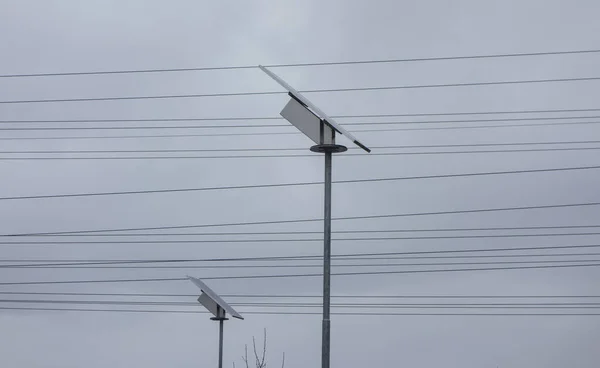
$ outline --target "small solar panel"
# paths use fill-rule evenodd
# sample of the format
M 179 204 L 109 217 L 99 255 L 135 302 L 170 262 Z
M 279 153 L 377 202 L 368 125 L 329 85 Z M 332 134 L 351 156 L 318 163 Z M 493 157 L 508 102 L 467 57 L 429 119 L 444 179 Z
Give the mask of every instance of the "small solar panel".
M 244 318 L 228 304 L 221 298 L 211 289 L 207 285 L 197 278 L 189 276 L 187 277 L 204 293 L 205 297 L 201 296 L 199 300 L 209 311 L 215 315 L 215 317 L 219 317 L 214 309 L 206 305 L 208 301 L 206 298 L 213 301 L 216 305 L 235 318 L 243 320 Z

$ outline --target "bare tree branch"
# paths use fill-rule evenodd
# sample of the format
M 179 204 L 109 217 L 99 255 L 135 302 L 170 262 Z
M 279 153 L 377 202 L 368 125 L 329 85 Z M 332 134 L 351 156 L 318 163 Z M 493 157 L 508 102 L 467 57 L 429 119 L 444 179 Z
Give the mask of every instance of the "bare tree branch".
M 256 346 L 256 342 L 254 336 L 253 338 L 253 349 L 255 358 L 256 366 L 258 368 L 262 368 L 261 361 L 259 356 L 257 352 Z
M 255 364 L 256 368 L 266 368 L 267 366 L 266 352 L 267 348 L 267 332 L 264 328 L 263 337 L 263 341 L 262 354 L 259 354 L 256 343 L 256 338 L 254 337 L 252 338 L 254 358 L 255 358 Z M 241 357 L 244 363 L 246 368 L 250 368 L 250 364 L 248 358 L 248 345 L 245 345 L 244 355 Z M 284 368 L 285 364 L 285 351 L 282 358 L 281 368 Z M 233 368 L 236 368 L 234 362 L 233 364 Z
M 266 329 L 265 327 L 263 334 L 264 332 L 263 345 L 263 351 L 261 363 L 260 368 L 265 368 L 266 366 L 265 362 L 266 354 L 267 336 Z
M 242 357 L 242 360 L 245 362 L 246 368 L 249 368 L 248 355 L 248 347 L 249 346 L 245 345 L 245 353 Z

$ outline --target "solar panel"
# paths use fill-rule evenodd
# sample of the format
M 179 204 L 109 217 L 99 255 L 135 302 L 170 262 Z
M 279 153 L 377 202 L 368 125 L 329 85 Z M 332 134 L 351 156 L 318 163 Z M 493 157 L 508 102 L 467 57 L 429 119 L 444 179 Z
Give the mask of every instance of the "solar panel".
M 188 277 L 203 293 L 198 300 L 201 304 L 205 306 L 215 317 L 221 317 L 218 314 L 217 306 L 224 310 L 224 311 L 232 316 L 232 317 L 243 320 L 244 318 L 228 304 L 203 282 L 197 278 L 189 276 Z
M 271 71 L 260 65 L 258 67 L 273 79 L 290 93 L 291 95 L 302 103 L 321 119 L 323 120 L 341 134 L 345 136 L 358 146 L 367 152 L 372 151 L 351 134 L 351 133 L 347 131 L 334 120 L 317 107 L 305 97 Z M 305 128 L 301 128 L 294 124 L 299 129 L 304 132 Z M 314 139 L 309 134 L 309 138 Z

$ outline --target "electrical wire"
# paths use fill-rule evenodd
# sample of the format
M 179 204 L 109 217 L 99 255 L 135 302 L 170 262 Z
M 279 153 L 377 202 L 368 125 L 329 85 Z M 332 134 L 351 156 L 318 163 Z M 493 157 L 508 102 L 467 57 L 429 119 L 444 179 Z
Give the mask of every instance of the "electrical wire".
M 413 113 L 391 114 L 377 114 L 331 115 L 332 118 L 344 119 L 349 118 L 375 118 L 398 117 L 446 116 L 467 115 L 491 115 L 514 114 L 531 114 L 554 113 L 593 112 L 599 112 L 600 108 L 583 108 L 581 109 L 556 109 L 536 110 L 480 111 L 433 113 Z M 130 122 L 170 122 L 193 121 L 211 121 L 266 120 L 285 120 L 279 116 L 271 116 L 269 117 L 212 117 L 190 118 L 143 118 L 133 119 L 129 118 L 117 119 L 74 119 L 68 120 L 64 119 L 58 120 L 0 120 L 0 123 L 72 123 L 78 122 L 81 123 L 89 123 Z M 528 119 L 518 119 L 522 121 Z M 570 117 L 563 117 L 567 119 Z
M 292 243 L 301 242 L 322 242 L 323 238 L 294 238 L 290 239 L 225 239 L 203 240 L 128 240 L 124 241 L 120 240 L 66 241 L 25 241 L 11 242 L 1 241 L 0 245 L 62 245 L 107 244 L 117 244 L 121 245 L 128 244 L 205 244 L 228 243 L 268 243 L 279 242 L 284 243 L 288 242 Z M 331 240 L 337 242 L 352 241 L 362 241 L 419 240 L 474 239 L 503 238 L 551 237 L 576 236 L 593 236 L 600 235 L 600 232 L 589 232 L 587 233 L 551 233 L 529 234 L 489 234 L 467 235 L 430 236 L 410 237 L 387 237 L 335 238 Z
M 277 68 L 330 66 L 372 64 L 412 62 L 479 59 L 521 57 L 564 55 L 591 54 L 600 52 L 600 50 L 592 49 L 586 50 L 559 51 L 539 52 L 517 53 L 482 54 L 478 55 L 456 56 L 429 57 L 415 58 L 379 59 L 329 62 L 295 63 L 263 65 L 268 68 Z M 189 68 L 169 68 L 147 69 L 121 70 L 96 71 L 78 72 L 33 73 L 15 74 L 1 74 L 0 78 L 50 77 L 57 76 L 107 75 L 112 74 L 164 73 L 169 72 L 209 71 L 226 70 L 258 69 L 257 65 L 244 65 L 240 66 L 195 67 Z
M 462 295 L 441 295 L 437 294 L 431 295 L 392 295 L 388 294 L 384 295 L 357 295 L 332 295 L 331 298 L 354 299 L 567 299 L 580 298 L 585 299 L 596 298 L 600 298 L 600 295 Z M 101 293 L 79 292 L 39 292 L 17 291 L 0 291 L 0 295 L 33 295 L 76 296 L 90 296 L 143 297 L 197 297 L 197 294 L 186 294 L 144 293 Z M 222 297 L 229 298 L 256 299 L 303 298 L 320 299 L 323 295 L 311 294 L 223 294 Z
M 480 111 L 447 112 L 435 113 L 414 113 L 392 114 L 373 114 L 351 115 L 334 115 L 330 117 L 343 119 L 344 118 L 374 118 L 397 117 L 411 117 L 434 116 L 445 116 L 468 115 L 492 115 L 515 114 L 531 114 L 554 113 L 590 112 L 600 111 L 600 108 L 582 108 L 580 109 L 537 109 L 514 110 Z
M 208 262 L 239 262 L 246 261 L 251 262 L 264 261 L 312 261 L 322 259 L 322 256 L 316 256 L 305 255 L 307 256 L 236 258 L 238 259 L 222 259 L 150 260 L 115 260 L 47 259 L 40 260 L 22 259 L 8 259 L 0 260 L 3 263 L 15 263 L 13 264 L 0 264 L 0 268 L 25 267 L 82 266 L 113 265 L 119 265 L 153 263 L 175 263 Z M 384 253 L 387 257 L 379 257 L 369 254 L 331 255 L 334 261 L 350 261 L 367 260 L 365 261 L 398 259 L 405 260 L 428 259 L 459 259 L 482 258 L 488 259 L 505 258 L 529 258 L 534 257 L 538 258 L 559 257 L 589 257 L 600 256 L 600 253 L 578 253 L 526 254 L 456 255 L 434 256 L 398 256 L 397 253 Z M 450 252 L 477 252 L 500 251 L 515 251 L 547 249 L 553 250 L 560 249 L 586 248 L 593 247 L 600 247 L 600 245 L 584 245 L 580 246 L 559 246 L 519 248 L 479 249 L 455 250 Z M 437 251 L 425 252 L 428 253 L 436 253 Z M 448 251 L 439 251 L 439 253 L 449 252 Z M 28 264 L 24 262 L 38 262 Z M 381 253 L 373 253 L 377 256 Z M 413 254 L 410 251 L 408 255 Z
M 291 126 L 287 124 L 255 124 L 251 125 L 186 125 L 180 126 L 176 125 L 170 126 L 103 126 L 88 127 L 90 126 L 66 127 L 63 126 L 59 127 L 0 127 L 0 131 L 44 131 L 67 130 L 147 130 L 170 129 L 213 129 L 252 128 L 267 128 L 276 127 L 274 128 L 283 127 L 288 128 Z M 367 123 L 361 123 L 362 125 Z
M 171 149 L 149 150 L 64 150 L 58 151 L 54 150 L 18 151 L 0 151 L 0 154 L 63 154 L 67 153 L 86 154 L 92 153 L 96 154 L 101 153 L 177 153 L 204 152 L 244 152 L 267 151 L 305 151 L 308 149 L 304 148 L 239 148 L 217 149 Z M 524 146 L 531 145 L 533 146 L 546 145 L 599 144 L 600 140 L 586 140 L 582 141 L 558 141 L 536 142 L 517 142 L 495 143 L 463 144 L 448 144 L 426 145 L 411 145 L 389 146 L 371 146 L 370 149 L 403 149 L 426 148 L 484 147 L 513 146 Z M 349 150 L 359 149 L 350 146 Z
M 0 140 L 54 140 L 77 139 L 115 139 L 148 138 L 181 138 L 204 137 L 227 136 L 259 136 L 282 135 L 300 135 L 300 132 L 250 132 L 248 133 L 221 133 L 189 134 L 173 134 L 151 135 L 104 136 L 65 136 L 43 137 L 0 137 Z M 515 124 L 488 125 L 476 126 L 427 127 L 423 128 L 396 128 L 371 130 L 369 129 L 355 130 L 351 133 L 372 133 L 385 132 L 408 131 L 450 130 L 475 129 L 502 128 L 536 127 L 543 126 L 556 126 L 600 124 L 600 121 L 586 121 L 582 122 L 565 122 L 543 123 Z M 348 155 L 343 155 L 339 157 L 344 157 Z
M 600 307 L 600 303 L 596 302 L 557 302 L 535 303 L 438 303 L 358 303 L 349 303 L 333 303 L 331 307 L 338 308 L 433 308 L 528 308 L 585 308 L 596 309 Z M 284 307 L 301 308 L 322 307 L 322 303 L 292 302 L 236 302 L 231 305 L 246 307 L 275 307 L 279 308 Z M 173 303 L 187 303 L 182 305 L 198 306 L 196 302 L 170 302 Z M 138 302 L 141 303 L 153 303 L 151 302 Z M 168 302 L 157 302 L 160 303 L 170 303 Z
M 48 160 L 52 161 L 69 160 L 136 160 L 191 159 L 245 159 L 266 158 L 270 159 L 293 158 L 320 158 L 314 154 L 300 155 L 280 155 L 245 155 L 241 156 L 237 155 L 223 156 L 84 156 L 54 157 L 41 156 L 31 157 L 0 157 L 0 160 L 7 161 L 31 161 Z M 338 156 L 342 158 L 355 157 L 368 158 L 374 156 L 405 156 L 422 155 L 475 154 L 504 153 L 544 152 L 571 151 L 587 151 L 600 149 L 600 147 L 575 147 L 571 148 L 553 148 L 531 149 L 490 150 L 451 151 L 402 152 L 382 153 L 355 154 Z
M 189 225 L 155 226 L 104 229 L 39 232 L 4 234 L 0 234 L 0 237 L 12 237 L 42 235 L 54 235 L 77 234 L 132 231 L 141 231 L 164 230 L 213 227 L 223 227 L 255 225 L 301 223 L 323 221 L 319 218 L 312 218 L 308 219 L 280 220 L 224 223 L 203 224 Z M 442 215 L 476 213 L 500 212 L 526 210 L 569 208 L 580 207 L 587 207 L 600 205 L 600 202 L 584 202 L 582 203 L 571 203 L 544 205 L 503 207 L 440 211 L 430 212 L 423 212 L 392 214 L 349 216 L 332 218 L 332 221 L 383 218 L 414 217 L 419 216 Z
M 301 182 L 299 183 L 287 183 L 233 186 L 227 186 L 195 188 L 162 189 L 154 190 L 122 191 L 87 193 L 58 194 L 50 195 L 36 195 L 22 196 L 0 197 L 0 200 L 23 200 L 57 198 L 64 198 L 118 195 L 148 194 L 167 193 L 173 193 L 224 190 L 233 190 L 263 188 L 287 187 L 300 186 L 322 185 L 324 182 Z M 412 176 L 406 177 L 363 179 L 341 180 L 331 182 L 337 184 L 396 181 L 407 180 L 419 180 L 444 178 L 467 177 L 532 173 L 568 171 L 589 170 L 593 170 L 600 169 L 600 166 L 582 166 L 576 167 L 551 168 L 487 172 L 452 174 Z
M 0 140 L 54 140 L 77 139 L 115 139 L 148 138 L 183 138 L 204 137 L 227 136 L 258 136 L 281 135 L 299 135 L 302 133 L 296 132 L 251 132 L 249 133 L 225 133 L 185 134 L 140 135 L 114 136 L 65 136 L 43 137 L 0 137 Z M 359 130 L 354 130 L 353 133 L 372 133 L 385 132 L 408 131 L 448 130 L 476 129 L 499 128 L 512 128 L 527 127 L 550 126 L 577 125 L 581 125 L 600 124 L 600 121 L 587 121 L 583 122 L 571 122 L 516 124 L 486 125 L 480 126 L 465 126 L 413 128 L 396 128 L 371 130 L 367 129 Z M 339 157 L 344 157 L 348 155 L 343 155 Z M 312 157 L 316 157 L 314 154 Z
M 574 78 L 556 78 L 544 79 L 512 80 L 480 82 L 434 84 L 407 85 L 397 86 L 362 87 L 344 88 L 312 89 L 298 91 L 301 93 L 336 93 L 366 91 L 380 91 L 431 88 L 466 87 L 497 85 L 510 85 L 572 82 L 595 81 L 600 80 L 600 77 L 578 77 Z M 6 100 L 0 101 L 0 104 L 22 104 L 45 103 L 86 102 L 110 101 L 148 100 L 194 98 L 222 97 L 260 96 L 273 95 L 282 95 L 288 93 L 283 91 L 258 91 L 256 92 L 232 92 L 168 95 L 134 96 L 100 97 L 76 98 L 46 99 L 18 100 Z
M 249 128 L 293 127 L 287 123 L 285 124 L 260 124 L 226 125 L 222 124 L 218 125 L 186 125 L 180 126 L 176 125 L 146 126 L 104 126 L 90 127 L 86 126 L 64 127 L 16 127 L 0 128 L 0 131 L 39 131 L 66 130 L 125 130 L 148 129 L 216 129 Z M 471 123 L 526 121 L 562 120 L 581 119 L 598 119 L 600 116 L 584 116 L 564 117 L 542 117 L 487 119 L 432 120 L 422 121 L 379 121 L 364 123 L 366 122 L 345 122 L 344 125 L 367 126 L 409 124 L 422 124 Z M 107 120 L 85 120 L 81 121 L 73 120 L 57 120 L 45 122 L 60 123 L 94 123 L 103 122 Z M 39 123 L 39 121 L 29 120 L 31 121 L 0 121 L 1 124 L 20 124 Z M 126 122 L 149 121 L 157 121 L 151 120 L 136 119 L 134 120 L 109 120 L 106 122 Z M 247 120 L 273 120 L 277 118 L 272 117 L 260 118 L 256 117 Z M 182 121 L 196 121 L 194 120 L 208 121 L 212 119 L 186 119 Z M 223 120 L 237 120 L 234 118 L 221 118 L 216 121 Z M 173 121 L 171 120 L 163 119 L 158 121 Z
M 475 231 L 496 231 L 519 230 L 543 230 L 599 228 L 599 224 L 591 224 L 589 225 L 562 225 L 540 226 L 479 227 L 475 228 L 471 227 L 467 228 L 412 228 L 390 229 L 373 229 L 351 230 L 332 230 L 332 234 L 351 234 L 374 233 L 417 232 L 442 232 Z M 98 237 L 130 237 L 163 236 L 220 236 L 231 235 L 235 236 L 246 235 L 292 235 L 315 234 L 323 234 L 323 231 L 254 231 L 252 232 L 213 232 L 191 233 L 146 233 L 124 234 L 97 234 L 79 235 L 75 234 L 55 235 L 44 235 L 44 237 L 52 236 L 59 237 L 71 237 L 75 236 L 82 237 L 87 237 L 91 236 Z
M 600 308 L 600 303 L 594 302 L 574 302 L 564 303 L 549 302 L 545 303 L 333 303 L 332 308 L 346 308 L 363 309 L 367 308 L 412 309 L 530 309 L 596 309 Z M 99 301 L 93 300 L 54 300 L 44 299 L 40 300 L 24 299 L 0 299 L 0 303 L 29 304 L 61 304 L 84 305 L 115 305 L 138 306 L 181 306 L 198 307 L 198 302 L 174 301 L 113 301 L 103 300 Z M 315 308 L 322 307 L 322 303 L 290 302 L 234 302 L 229 305 L 244 307 L 277 308 Z
M 417 312 L 405 313 L 358 312 L 332 312 L 331 315 L 344 316 L 438 316 L 466 316 L 470 317 L 479 316 L 481 317 L 486 316 L 507 317 L 511 316 L 532 317 L 556 317 L 560 316 L 569 317 L 579 317 L 600 316 L 600 313 L 567 313 L 563 312 L 559 313 L 421 313 Z M 151 310 L 129 309 L 94 309 L 72 308 L 47 308 L 13 307 L 0 307 L 0 310 L 27 311 L 52 311 L 75 312 L 108 312 L 131 313 L 159 313 L 182 314 L 207 314 L 207 311 L 175 310 Z M 276 312 L 268 311 L 243 311 L 242 314 L 255 315 L 291 315 L 295 316 L 302 315 L 322 315 L 318 312 L 284 312 L 280 311 Z
M 272 268 L 323 268 L 322 264 L 313 264 L 309 265 L 303 264 L 296 264 L 274 265 L 199 265 L 177 266 L 129 266 L 125 265 L 115 266 L 103 266 L 89 265 L 85 266 L 69 265 L 0 265 L 0 268 L 9 269 L 33 268 L 38 269 L 232 269 L 247 268 L 251 269 Z M 350 267 L 404 267 L 427 266 L 455 266 L 478 265 L 517 264 L 552 264 L 571 263 L 594 262 L 600 262 L 600 259 L 573 259 L 571 260 L 540 260 L 518 261 L 499 261 L 477 262 L 457 262 L 401 263 L 358 264 L 333 264 L 333 268 Z
M 347 276 L 370 275 L 405 274 L 437 273 L 448 272 L 498 271 L 515 270 L 553 269 L 560 268 L 599 267 L 600 263 L 594 263 L 591 264 L 532 266 L 498 267 L 480 268 L 450 269 L 431 269 L 419 270 L 385 271 L 353 272 L 336 273 L 332 273 L 332 276 Z M 68 284 L 118 283 L 145 282 L 160 282 L 187 281 L 187 278 L 147 278 L 141 279 L 83 280 L 45 281 L 5 282 L 0 282 L 0 286 L 33 285 Z M 287 274 L 265 275 L 224 276 L 220 276 L 202 277 L 203 280 L 247 279 L 263 279 L 286 278 L 315 277 L 322 277 L 319 272 L 314 274 Z

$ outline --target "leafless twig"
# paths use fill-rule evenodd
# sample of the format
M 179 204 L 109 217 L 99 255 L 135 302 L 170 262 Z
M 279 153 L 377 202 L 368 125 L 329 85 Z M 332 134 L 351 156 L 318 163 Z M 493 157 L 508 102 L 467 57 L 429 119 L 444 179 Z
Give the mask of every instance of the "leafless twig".
M 261 354 L 259 354 L 256 343 L 255 336 L 252 340 L 253 346 L 253 351 L 255 360 L 255 364 L 256 368 L 266 368 L 267 366 L 266 354 L 267 346 L 267 332 L 264 328 L 263 345 Z M 248 345 L 245 345 L 245 350 L 242 359 L 245 364 L 246 368 L 250 368 L 250 364 L 248 358 Z M 281 367 L 284 368 L 285 364 L 285 352 L 283 355 Z M 235 368 L 235 362 L 232 367 Z
M 262 368 L 262 366 L 260 363 L 260 359 L 257 352 L 256 346 L 256 342 L 254 336 L 253 339 L 253 350 L 255 359 L 255 363 L 257 368 Z
M 265 360 L 266 358 L 266 350 L 267 340 L 266 329 L 264 329 L 263 334 L 264 335 L 263 340 L 263 350 L 260 368 L 265 368 L 266 366 Z
M 245 362 L 246 368 L 249 368 L 248 357 L 248 347 L 249 346 L 245 345 L 245 353 L 242 357 L 242 360 Z

